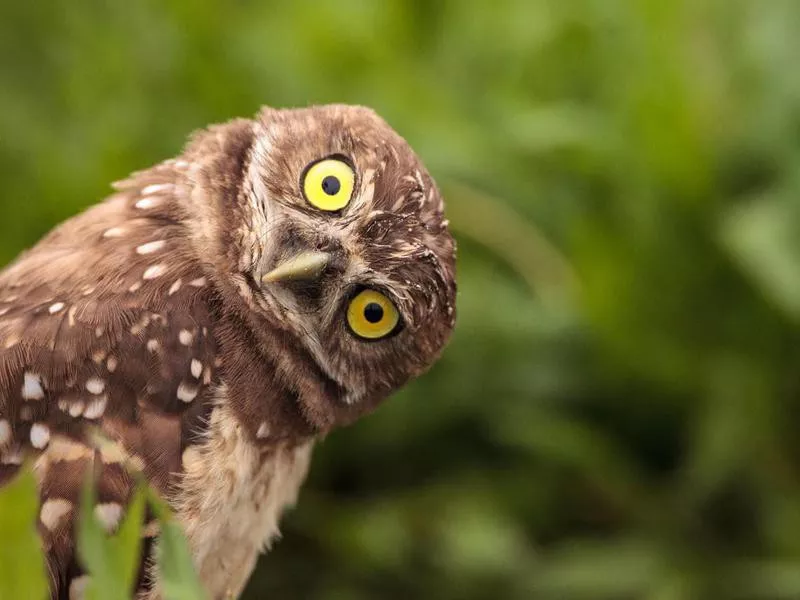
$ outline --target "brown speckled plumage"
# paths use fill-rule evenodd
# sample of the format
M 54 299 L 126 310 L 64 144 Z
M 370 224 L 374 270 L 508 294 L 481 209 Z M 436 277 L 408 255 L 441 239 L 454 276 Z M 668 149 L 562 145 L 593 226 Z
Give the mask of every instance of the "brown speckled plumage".
M 47 554 L 54 598 L 79 597 L 85 576 L 75 555 L 73 532 L 75 510 L 84 470 L 92 461 L 100 474 L 97 513 L 110 530 L 117 525 L 132 491 L 131 469 L 140 469 L 172 505 L 183 524 L 203 580 L 213 599 L 239 595 L 259 554 L 275 534 L 281 510 L 293 501 L 305 475 L 314 439 L 371 411 L 382 399 L 433 364 L 450 335 L 455 319 L 454 249 L 437 187 L 406 143 L 369 109 L 337 105 L 295 110 L 264 109 L 255 120 L 236 120 L 196 133 L 182 155 L 117 183 L 115 195 L 57 228 L 0 274 L 0 485 L 14 475 L 25 456 L 33 456 L 41 491 L 40 531 Z M 344 158 L 356 174 L 350 204 L 336 212 L 323 212 L 305 200 L 299 183 L 308 164 L 331 155 Z M 362 340 L 348 330 L 344 311 L 355 289 L 377 289 L 395 304 L 403 323 L 395 335 L 375 341 Z M 266 273 L 306 249 L 325 253 L 330 259 L 312 281 L 261 282 Z M 145 556 L 137 589 L 141 598 L 158 598 L 158 576 Z M 148 552 L 157 541 L 157 527 L 152 523 L 145 531 Z M 96 426 L 114 443 L 97 445 L 90 427 Z

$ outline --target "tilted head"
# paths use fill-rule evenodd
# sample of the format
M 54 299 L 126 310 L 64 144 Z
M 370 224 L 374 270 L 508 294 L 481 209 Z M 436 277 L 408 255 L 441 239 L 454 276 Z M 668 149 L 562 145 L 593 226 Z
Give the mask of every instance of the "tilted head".
M 74 516 L 87 468 L 98 475 L 96 514 L 113 530 L 134 492 L 130 470 L 139 471 L 174 507 L 210 596 L 221 597 L 243 585 L 258 549 L 274 534 L 277 515 L 292 498 L 305 474 L 312 438 L 354 420 L 435 361 L 452 331 L 455 316 L 454 243 L 448 231 L 439 191 L 408 145 L 371 111 L 359 107 L 329 106 L 297 110 L 264 110 L 256 120 L 235 120 L 197 133 L 182 154 L 118 182 L 114 195 L 63 223 L 0 273 L 0 486 L 15 474 L 27 456 L 34 462 L 43 502 L 37 525 L 47 551 L 54 596 L 62 597 L 83 579 L 74 568 Z M 154 548 L 156 533 L 147 533 L 143 548 Z
M 271 337 L 280 330 L 288 341 L 282 349 L 306 356 L 314 367 L 295 376 L 329 380 L 323 399 L 316 393 L 299 394 L 302 412 L 318 430 L 353 420 L 434 362 L 449 337 L 455 321 L 455 246 L 445 219 L 440 191 L 408 144 L 371 110 L 361 107 L 334 105 L 291 110 L 264 109 L 255 122 L 244 122 L 245 137 L 241 145 L 236 200 L 216 201 L 208 214 L 197 214 L 198 220 L 218 224 L 196 234 L 200 245 L 214 244 L 220 249 L 218 271 L 229 274 L 230 289 L 246 300 L 248 308 Z

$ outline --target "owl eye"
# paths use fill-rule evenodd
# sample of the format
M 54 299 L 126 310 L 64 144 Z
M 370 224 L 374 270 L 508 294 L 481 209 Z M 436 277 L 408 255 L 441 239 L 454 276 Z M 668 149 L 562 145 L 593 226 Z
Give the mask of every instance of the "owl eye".
M 360 292 L 351 300 L 347 310 L 347 321 L 350 328 L 355 335 L 363 339 L 374 340 L 386 337 L 397 329 L 400 319 L 397 309 L 391 300 L 377 291 L 367 289 Z
M 331 158 L 327 158 L 311 164 L 305 171 L 301 183 L 302 190 L 306 199 L 312 206 L 325 211 L 337 211 L 345 207 L 350 201 L 354 188 L 355 174 L 351 166 L 342 160 Z

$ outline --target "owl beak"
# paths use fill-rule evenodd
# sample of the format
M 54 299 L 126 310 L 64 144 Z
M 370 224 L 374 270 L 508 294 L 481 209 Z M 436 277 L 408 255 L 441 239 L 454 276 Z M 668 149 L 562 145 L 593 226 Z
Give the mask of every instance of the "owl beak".
M 329 263 L 331 259 L 331 255 L 326 252 L 312 251 L 307 251 L 290 258 L 280 264 L 262 277 L 262 283 L 268 283 L 297 280 L 306 280 L 318 278 Z

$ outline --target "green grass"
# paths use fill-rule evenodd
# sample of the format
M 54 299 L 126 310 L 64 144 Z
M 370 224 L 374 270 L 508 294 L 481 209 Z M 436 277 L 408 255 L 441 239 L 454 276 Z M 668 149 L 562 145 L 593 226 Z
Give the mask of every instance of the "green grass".
M 84 593 L 87 600 L 130 600 L 141 556 L 142 529 L 145 505 L 149 504 L 159 522 L 160 532 L 156 561 L 165 600 L 198 600 L 205 597 L 197 576 L 182 532 L 161 499 L 142 482 L 126 508 L 125 516 L 115 533 L 108 534 L 93 512 L 96 501 L 92 478 L 89 471 L 82 491 L 80 513 L 76 528 L 79 562 L 89 576 L 89 583 Z M 39 504 L 37 487 L 32 469 L 26 467 L 14 480 L 0 491 L 0 536 L 4 541 L 4 551 L 0 551 L 0 598 L 16 598 L 33 600 L 49 598 L 45 562 L 36 528 Z

